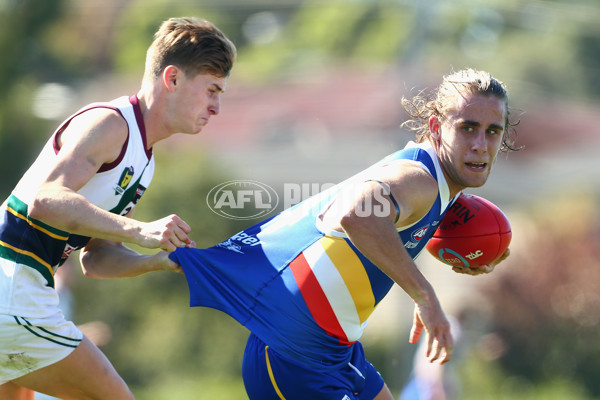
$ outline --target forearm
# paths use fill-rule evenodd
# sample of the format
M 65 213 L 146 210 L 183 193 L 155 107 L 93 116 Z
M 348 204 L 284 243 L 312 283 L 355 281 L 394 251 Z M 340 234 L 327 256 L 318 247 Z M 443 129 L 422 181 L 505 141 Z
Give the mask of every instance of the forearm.
M 89 277 L 98 278 L 118 278 L 135 277 L 149 272 L 161 270 L 175 270 L 175 264 L 168 259 L 168 254 L 162 251 L 154 255 L 143 255 L 119 243 L 115 242 L 106 241 L 99 239 L 94 239 L 81 251 L 81 264 L 84 274 Z
M 71 233 L 110 241 L 130 243 L 149 248 L 159 248 L 171 252 L 181 246 L 194 247 L 194 243 L 188 236 L 191 230 L 188 224 L 174 213 L 159 220 L 148 222 L 141 222 L 130 218 L 132 210 L 124 216 L 111 213 L 96 206 L 79 194 L 71 190 L 64 188 L 57 189 L 50 187 L 39 191 L 37 196 L 29 210 L 30 217 L 37 219 L 54 227 Z
M 141 229 L 137 221 L 108 212 L 94 205 L 78 193 L 64 189 L 58 190 L 51 188 L 42 188 L 28 210 L 30 217 L 41 221 L 53 227 L 75 234 L 114 241 L 133 243 L 139 243 L 138 237 Z
M 383 219 L 375 217 L 358 217 L 349 219 L 342 220 L 342 226 L 349 238 L 361 252 L 397 284 L 415 301 L 429 303 L 436 297 L 433 288 L 420 271 L 404 247 L 393 225 Z

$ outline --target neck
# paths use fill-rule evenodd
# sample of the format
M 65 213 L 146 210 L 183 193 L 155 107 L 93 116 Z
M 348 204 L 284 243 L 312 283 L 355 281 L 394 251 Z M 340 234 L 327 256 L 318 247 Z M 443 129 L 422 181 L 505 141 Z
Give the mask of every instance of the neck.
M 161 121 L 160 112 L 161 106 L 158 100 L 160 97 L 156 95 L 155 91 L 152 87 L 148 88 L 143 86 L 137 94 L 138 99 L 146 130 L 146 137 L 148 150 L 155 145 L 154 144 L 171 135 L 165 134 L 166 131 L 162 125 Z

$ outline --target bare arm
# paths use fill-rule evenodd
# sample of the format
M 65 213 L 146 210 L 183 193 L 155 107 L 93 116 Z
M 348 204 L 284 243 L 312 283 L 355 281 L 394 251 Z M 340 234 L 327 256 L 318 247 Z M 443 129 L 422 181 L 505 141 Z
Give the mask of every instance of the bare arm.
M 182 273 L 181 267 L 180 267 L 168 258 L 168 252 L 162 251 L 153 255 L 143 255 L 128 248 L 121 243 L 99 239 L 92 239 L 88 245 L 81 252 L 80 259 L 83 272 L 86 276 L 94 278 L 116 278 L 133 277 L 154 271 L 168 271 Z
M 365 182 L 352 197 L 352 201 L 343 200 L 343 205 L 334 203 L 324 216 L 324 221 L 329 221 L 330 226 L 335 226 L 337 220 L 340 227 L 359 250 L 402 288 L 415 302 L 415 321 L 410 339 L 410 343 L 417 343 L 423 328 L 426 330 L 428 342 L 427 354 L 432 362 L 439 359 L 442 364 L 450 360 L 453 346 L 449 323 L 446 318 L 433 288 L 419 270 L 400 239 L 394 223 L 396 212 L 387 196 L 388 203 L 386 208 L 391 211 L 386 215 L 374 211 L 377 204 L 376 198 L 382 198 L 375 193 L 382 190 L 378 182 Z M 422 218 L 432 205 L 437 195 L 437 185 L 434 179 L 416 166 L 405 166 L 401 168 L 382 169 L 380 181 L 388 184 L 398 204 L 399 210 L 398 226 L 407 225 Z M 372 204 L 372 213 L 365 212 L 365 204 Z
M 157 221 L 146 223 L 114 214 L 99 208 L 77 193 L 94 175 L 103 164 L 112 162 L 117 158 L 128 135 L 126 122 L 114 111 L 105 109 L 89 110 L 74 119 L 60 137 L 61 147 L 56 164 L 48 173 L 29 209 L 30 216 L 57 228 L 73 233 L 112 241 L 133 243 L 148 248 L 160 248 L 167 251 L 173 251 L 179 246 L 191 243 L 188 234 L 191 228 L 175 214 Z
M 93 238 L 81 251 L 80 258 L 81 266 L 83 271 L 86 276 L 94 278 L 118 278 L 133 277 L 154 271 L 168 271 L 182 273 L 182 268 L 168 258 L 169 253 L 165 251 L 161 251 L 153 255 L 147 255 L 141 254 L 127 247 L 123 243 L 103 239 Z M 192 241 L 187 247 L 195 247 L 195 242 Z M 133 209 L 127 215 L 128 219 L 133 215 Z

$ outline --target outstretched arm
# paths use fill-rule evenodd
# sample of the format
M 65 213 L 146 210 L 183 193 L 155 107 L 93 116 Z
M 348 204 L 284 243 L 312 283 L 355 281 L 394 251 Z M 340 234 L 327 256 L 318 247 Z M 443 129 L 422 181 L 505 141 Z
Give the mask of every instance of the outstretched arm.
M 81 252 L 80 259 L 83 272 L 86 276 L 96 278 L 118 278 L 133 277 L 154 271 L 168 271 L 182 273 L 182 269 L 167 257 L 169 253 L 164 251 L 151 255 L 143 255 L 125 246 L 121 243 L 99 239 L 92 239 L 88 244 Z
M 92 238 L 88 244 L 81 251 L 80 258 L 82 269 L 85 275 L 89 277 L 100 278 L 112 278 L 135 277 L 149 272 L 161 270 L 182 273 L 182 268 L 168 258 L 169 252 L 163 250 L 153 255 L 147 255 L 141 254 L 125 246 L 123 243 L 114 241 L 96 238 Z M 186 247 L 195 247 L 195 242 L 191 241 Z M 131 217 L 133 213 L 132 209 L 125 218 Z

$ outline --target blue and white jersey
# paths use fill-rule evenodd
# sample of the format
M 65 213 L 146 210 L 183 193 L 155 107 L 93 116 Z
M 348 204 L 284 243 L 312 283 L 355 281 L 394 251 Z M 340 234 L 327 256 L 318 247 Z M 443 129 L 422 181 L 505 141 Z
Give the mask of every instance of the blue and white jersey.
M 183 267 L 189 285 L 191 306 L 205 306 L 219 309 L 231 315 L 279 353 L 315 366 L 339 365 L 348 361 L 350 347 L 361 337 L 370 315 L 395 283 L 360 252 L 342 232 L 324 230 L 320 216 L 342 191 L 350 185 L 373 179 L 372 170 L 383 165 L 399 162 L 417 164 L 430 173 L 438 182 L 439 194 L 429 213 L 416 223 L 398 229 L 398 233 L 408 253 L 415 259 L 423 250 L 453 199 L 449 199 L 449 190 L 435 153 L 429 144 L 416 144 L 411 142 L 406 148 L 395 153 L 355 176 L 233 236 L 220 244 L 207 249 L 178 249 L 170 257 Z

